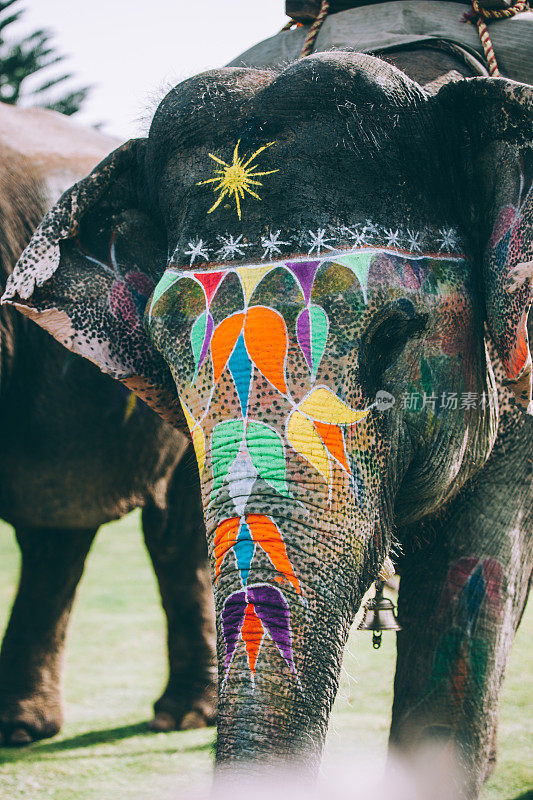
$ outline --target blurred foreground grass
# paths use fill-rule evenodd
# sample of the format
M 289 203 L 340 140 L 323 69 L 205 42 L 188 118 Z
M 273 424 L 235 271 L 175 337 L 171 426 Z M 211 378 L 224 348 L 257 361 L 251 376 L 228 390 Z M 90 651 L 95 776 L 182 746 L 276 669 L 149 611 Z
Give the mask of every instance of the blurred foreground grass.
M 22 750 L 0 750 L 0 799 L 5 800 L 169 800 L 202 793 L 209 787 L 214 729 L 155 735 L 146 730 L 152 703 L 161 691 L 166 674 L 163 620 L 153 574 L 140 537 L 137 513 L 103 528 L 89 557 L 75 607 L 69 638 L 65 691 L 67 706 L 65 727 L 59 736 Z M 344 661 L 342 680 L 329 730 L 325 768 L 343 758 L 349 763 L 354 753 L 377 752 L 385 755 L 394 673 L 394 636 L 384 634 L 381 651 L 373 652 L 369 635 L 352 631 Z M 533 786 L 532 752 L 533 718 L 531 711 L 533 652 L 533 609 L 529 606 L 518 634 L 505 687 L 500 726 L 500 752 L 497 770 L 486 788 L 483 800 L 525 800 L 527 790 Z M 18 567 L 18 552 L 10 528 L 0 522 L 0 631 L 4 630 L 15 587 Z

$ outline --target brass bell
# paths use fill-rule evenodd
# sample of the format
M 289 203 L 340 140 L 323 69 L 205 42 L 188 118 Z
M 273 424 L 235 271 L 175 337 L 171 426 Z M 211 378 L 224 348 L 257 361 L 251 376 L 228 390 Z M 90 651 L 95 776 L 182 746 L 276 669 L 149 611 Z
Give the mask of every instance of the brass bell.
M 364 617 L 358 626 L 358 630 L 368 630 L 373 631 L 373 635 L 372 642 L 374 649 L 378 649 L 381 645 L 382 630 L 391 630 L 398 631 L 402 629 L 397 620 L 394 605 L 391 600 L 383 596 L 384 581 L 378 581 L 376 584 L 375 596 L 367 600 L 364 607 L 365 611 Z

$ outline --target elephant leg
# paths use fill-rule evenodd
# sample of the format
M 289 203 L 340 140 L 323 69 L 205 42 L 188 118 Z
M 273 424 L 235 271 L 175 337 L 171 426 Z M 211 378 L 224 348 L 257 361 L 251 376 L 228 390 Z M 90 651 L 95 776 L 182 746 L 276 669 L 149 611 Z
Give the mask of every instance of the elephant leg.
M 502 684 L 511 647 L 526 602 L 533 563 L 531 540 L 533 528 L 533 473 L 531 459 L 531 432 L 526 428 L 508 436 L 497 447 L 481 474 L 459 495 L 441 517 L 409 533 L 431 543 L 404 560 L 400 585 L 399 616 L 403 629 L 397 636 L 397 662 L 390 744 L 405 751 L 433 736 L 453 741 L 465 784 L 464 797 L 472 800 L 477 797 L 495 762 L 497 717 Z
M 21 565 L 18 589 L 0 652 L 0 745 L 28 745 L 31 741 L 53 736 L 60 730 L 63 720 L 63 705 L 61 683 L 67 627 L 77 586 L 82 575 L 85 561 L 97 529 L 88 530 L 31 528 L 16 528 L 16 537 L 21 553 Z
M 189 450 L 179 464 L 168 492 L 166 508 L 151 505 L 144 509 L 142 518 L 145 541 L 157 577 L 163 608 L 166 614 L 169 667 L 168 683 L 162 695 L 154 705 L 154 718 L 151 723 L 151 728 L 157 731 L 203 727 L 214 723 L 216 717 L 217 695 L 216 642 L 213 595 L 208 565 L 204 520 L 195 461 Z

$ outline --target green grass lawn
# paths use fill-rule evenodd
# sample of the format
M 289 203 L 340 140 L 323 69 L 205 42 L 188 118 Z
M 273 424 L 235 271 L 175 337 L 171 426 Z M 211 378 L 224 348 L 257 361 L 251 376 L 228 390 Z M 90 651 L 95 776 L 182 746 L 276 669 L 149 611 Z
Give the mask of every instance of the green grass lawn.
M 209 786 L 214 730 L 153 734 L 146 730 L 152 703 L 161 690 L 165 677 L 164 626 L 153 574 L 140 537 L 138 514 L 103 528 L 90 555 L 78 596 L 70 630 L 65 687 L 67 704 L 66 725 L 59 736 L 22 750 L 0 750 L 0 799 L 5 800 L 115 800 L 169 800 L 201 792 Z M 373 652 L 369 634 L 352 631 L 345 657 L 341 684 L 330 726 L 324 769 L 363 748 L 385 755 L 394 669 L 394 636 L 384 634 L 381 651 Z M 511 800 L 523 796 L 533 785 L 532 755 L 533 721 L 531 710 L 533 651 L 533 613 L 531 607 L 526 613 L 514 647 L 501 710 L 499 765 L 485 792 L 483 800 Z M 18 554 L 10 528 L 0 523 L 0 627 L 3 632 L 14 592 L 18 565 Z

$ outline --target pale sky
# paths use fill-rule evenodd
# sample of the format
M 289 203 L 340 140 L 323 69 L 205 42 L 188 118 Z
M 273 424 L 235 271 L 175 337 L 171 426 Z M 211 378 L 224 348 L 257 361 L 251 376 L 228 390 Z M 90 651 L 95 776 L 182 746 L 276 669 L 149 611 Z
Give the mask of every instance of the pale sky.
M 160 98 L 164 87 L 173 84 L 204 70 L 221 66 L 255 43 L 279 31 L 287 20 L 284 13 L 285 0 L 26 0 L 20 4 L 27 9 L 23 21 L 17 27 L 17 33 L 43 27 L 48 28 L 55 34 L 54 42 L 58 50 L 70 57 L 60 68 L 77 74 L 71 85 L 93 84 L 94 88 L 77 120 L 91 124 L 103 122 L 102 129 L 123 139 L 145 132 L 147 116 L 154 107 L 155 98 Z

